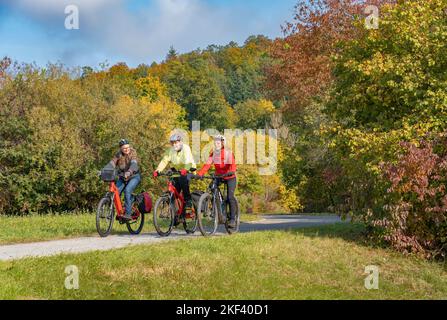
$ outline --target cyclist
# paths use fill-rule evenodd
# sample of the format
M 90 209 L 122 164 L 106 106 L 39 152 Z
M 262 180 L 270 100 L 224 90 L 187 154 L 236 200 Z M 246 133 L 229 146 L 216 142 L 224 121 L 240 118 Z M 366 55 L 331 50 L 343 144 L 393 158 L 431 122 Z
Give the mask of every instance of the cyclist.
M 132 208 L 133 200 L 132 194 L 141 181 L 141 177 L 139 170 L 138 160 L 136 150 L 132 148 L 127 139 L 122 139 L 119 143 L 120 150 L 116 154 L 110 163 L 113 168 L 118 168 L 119 179 L 116 185 L 121 195 L 124 191 L 125 199 L 125 205 L 126 215 L 123 217 L 127 220 L 132 220 Z
M 185 210 L 192 210 L 192 203 L 188 175 L 188 171 L 192 169 L 196 169 L 196 165 L 190 148 L 188 145 L 183 143 L 182 135 L 175 134 L 170 137 L 170 142 L 172 147 L 167 150 L 157 169 L 153 174 L 155 179 L 169 164 L 176 168 L 177 170 L 181 168 L 180 173 L 181 177 L 174 179 L 176 189 L 180 193 L 182 190 L 185 202 Z
M 230 203 L 230 221 L 228 225 L 231 229 L 236 227 L 235 215 L 236 217 L 237 204 L 235 196 L 235 191 L 237 184 L 236 172 L 237 168 L 234 155 L 231 151 L 225 148 L 225 136 L 219 135 L 214 138 L 214 151 L 211 152 L 207 162 L 202 169 L 198 171 L 198 176 L 203 177 L 209 170 L 212 164 L 214 164 L 215 170 L 217 175 L 229 175 L 222 180 L 226 183 L 228 188 L 228 199 Z

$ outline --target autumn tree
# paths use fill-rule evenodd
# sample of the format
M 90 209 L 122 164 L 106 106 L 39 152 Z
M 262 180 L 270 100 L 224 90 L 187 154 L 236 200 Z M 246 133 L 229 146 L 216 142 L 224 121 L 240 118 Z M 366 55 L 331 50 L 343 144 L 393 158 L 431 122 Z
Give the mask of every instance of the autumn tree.
M 447 37 L 447 14 L 444 10 L 447 3 L 443 0 L 435 0 L 424 2 L 411 0 L 383 11 L 379 29 L 360 33 L 357 39 L 346 42 L 340 46 L 340 51 L 335 54 L 334 65 L 334 93 L 327 110 L 338 122 L 348 127 L 365 128 L 383 130 L 399 129 L 406 125 L 411 126 L 425 122 L 428 130 L 447 130 L 447 85 L 446 81 L 447 57 L 446 41 Z
M 358 33 L 362 31 L 354 26 L 354 22 L 361 17 L 365 17 L 365 8 L 369 5 L 379 5 L 395 1 L 389 0 L 358 1 L 350 0 L 300 0 L 295 7 L 295 15 L 293 21 L 287 23 L 283 27 L 284 38 L 277 39 L 272 46 L 270 53 L 275 62 L 272 66 L 268 67 L 268 76 L 267 87 L 273 99 L 281 102 L 285 109 L 300 110 L 308 104 L 310 99 L 323 94 L 330 86 L 334 78 L 332 73 L 333 63 L 330 57 L 338 51 L 338 43 L 357 38 Z
M 115 73 L 113 77 L 105 72 L 92 73 L 84 78 L 73 79 L 69 72 L 57 65 L 50 65 L 44 70 L 32 65 L 15 65 L 0 88 L 0 189 L 0 210 L 2 214 L 26 214 L 32 212 L 63 211 L 81 209 L 94 209 L 99 196 L 104 190 L 104 186 L 98 179 L 96 172 L 106 164 L 117 150 L 117 141 L 124 137 L 128 138 L 137 148 L 142 161 L 141 165 L 142 173 L 146 174 L 155 168 L 164 147 L 159 141 L 166 141 L 173 127 L 186 128 L 183 120 L 185 116 L 184 109 L 162 93 L 163 89 L 157 87 L 157 80 L 144 78 L 140 83 L 142 97 L 133 97 L 128 95 L 115 77 L 124 73 Z M 152 185 L 154 180 L 144 179 L 141 187 L 148 190 Z M 133 79 L 126 77 L 125 81 L 137 88 Z M 155 91 L 157 100 L 150 98 Z
M 235 107 L 235 112 L 237 116 L 237 127 L 243 129 L 262 129 L 268 127 L 270 123 L 270 119 L 272 115 L 275 111 L 275 107 L 271 101 L 261 99 L 260 101 L 254 100 L 249 100 L 239 103 Z
M 157 77 L 149 76 L 143 77 L 135 80 L 135 84 L 137 92 L 137 96 L 142 98 L 146 98 L 148 101 L 153 102 L 158 101 L 162 97 L 167 95 L 167 88 L 165 84 L 160 81 Z
M 162 66 L 156 67 L 153 74 L 159 76 L 163 82 L 167 85 L 169 96 L 186 109 L 188 122 L 197 121 L 201 121 L 203 127 L 210 128 L 216 128 L 220 130 L 227 128 L 231 128 L 234 124 L 234 118 L 233 113 L 223 94 L 220 84 L 226 80 L 223 71 L 204 57 L 197 53 L 192 53 L 175 60 L 171 60 Z

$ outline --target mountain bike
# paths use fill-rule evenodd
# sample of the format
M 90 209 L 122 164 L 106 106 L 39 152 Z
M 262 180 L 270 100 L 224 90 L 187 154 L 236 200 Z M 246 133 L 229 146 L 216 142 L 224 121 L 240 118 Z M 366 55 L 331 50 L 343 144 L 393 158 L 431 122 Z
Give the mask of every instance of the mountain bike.
M 172 232 L 173 228 L 182 223 L 187 234 L 193 234 L 197 229 L 197 207 L 194 201 L 191 210 L 185 210 L 185 202 L 183 192 L 179 193 L 175 187 L 175 183 L 174 179 L 181 176 L 179 172 L 175 170 L 170 170 L 165 173 L 160 173 L 159 177 L 167 177 L 168 183 L 168 189 L 157 201 L 154 208 L 154 225 L 157 232 L 161 237 L 168 237 Z
M 230 214 L 230 203 L 228 197 L 228 190 L 226 182 L 225 184 L 223 178 L 233 175 L 233 172 L 232 174 L 204 176 L 203 179 L 210 179 L 211 181 L 207 191 L 200 198 L 198 206 L 198 226 L 203 236 L 210 236 L 215 234 L 218 228 L 219 224 L 224 225 L 228 234 L 234 234 L 239 232 L 240 224 L 240 209 L 238 201 L 236 199 L 236 211 L 235 215 L 236 223 L 236 228 L 229 228 Z M 221 183 L 225 185 L 223 194 L 220 188 Z
M 101 237 L 105 237 L 109 236 L 112 230 L 114 221 L 117 220 L 121 225 L 126 224 L 129 234 L 136 235 L 140 234 L 143 228 L 145 219 L 145 215 L 140 212 L 134 201 L 132 207 L 132 221 L 125 218 L 126 213 L 122 203 L 120 194 L 116 184 L 116 178 L 123 178 L 117 175 L 116 169 L 104 169 L 100 172 L 100 176 L 103 181 L 109 183 L 109 190 L 99 203 L 96 216 L 96 228 L 98 233 Z M 133 195 L 135 201 L 136 195 Z

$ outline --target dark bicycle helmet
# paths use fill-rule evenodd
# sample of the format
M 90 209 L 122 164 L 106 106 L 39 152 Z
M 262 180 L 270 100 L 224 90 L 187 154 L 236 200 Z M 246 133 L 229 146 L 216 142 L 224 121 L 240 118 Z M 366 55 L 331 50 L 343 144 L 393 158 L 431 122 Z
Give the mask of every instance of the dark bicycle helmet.
M 125 145 L 129 145 L 129 141 L 125 139 L 121 139 L 123 140 L 120 140 L 119 145 L 121 147 Z

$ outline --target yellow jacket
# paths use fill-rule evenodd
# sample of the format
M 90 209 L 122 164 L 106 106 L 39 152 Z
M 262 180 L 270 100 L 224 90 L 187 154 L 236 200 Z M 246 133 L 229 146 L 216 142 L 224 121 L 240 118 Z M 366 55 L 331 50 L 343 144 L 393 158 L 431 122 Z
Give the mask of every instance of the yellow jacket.
M 178 152 L 173 149 L 172 147 L 167 150 L 157 169 L 158 172 L 162 172 L 169 164 L 178 170 L 184 169 L 189 170 L 192 168 L 196 169 L 196 165 L 190 148 L 188 145 L 184 144 L 182 150 Z

